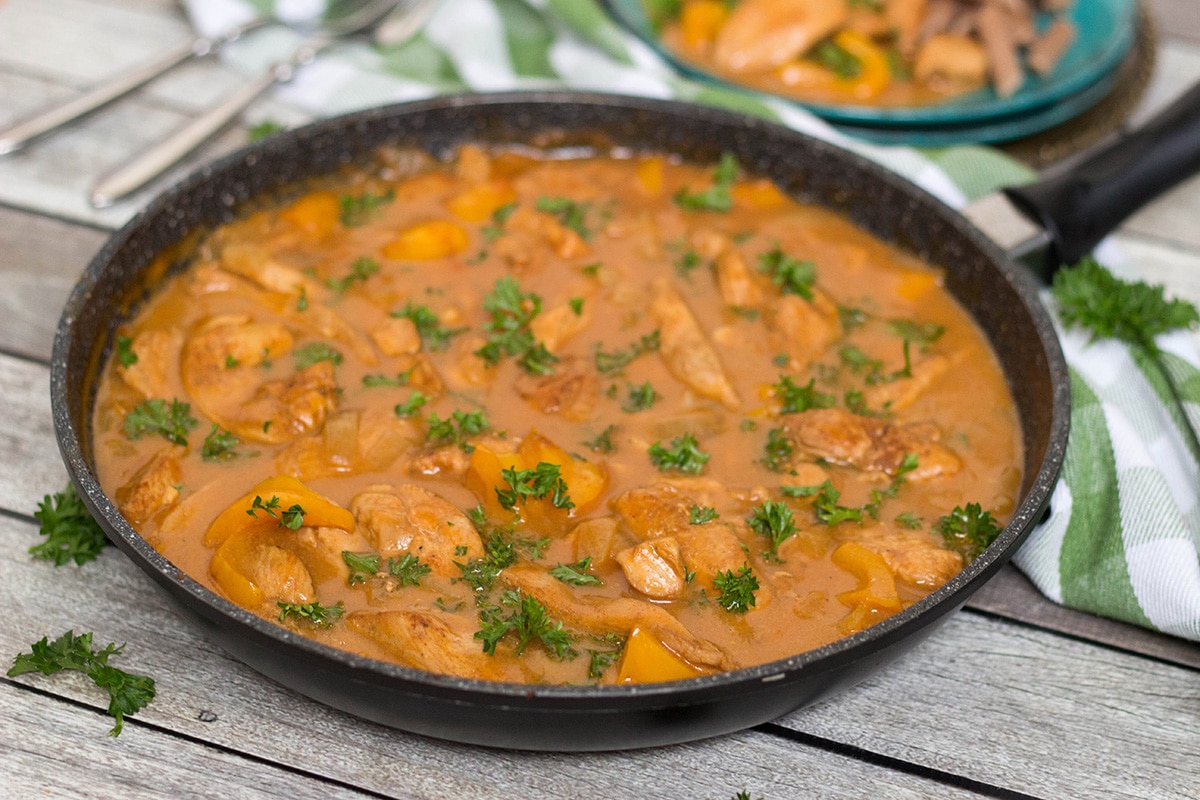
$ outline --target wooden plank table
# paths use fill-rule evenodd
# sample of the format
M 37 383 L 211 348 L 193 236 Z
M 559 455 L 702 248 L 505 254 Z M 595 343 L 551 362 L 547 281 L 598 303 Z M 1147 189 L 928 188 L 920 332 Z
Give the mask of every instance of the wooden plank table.
M 390 730 L 321 706 L 267 680 L 219 650 L 179 614 L 123 555 L 109 547 L 95 564 L 58 569 L 29 559 L 26 549 L 37 541 L 36 503 L 66 483 L 50 420 L 48 365 L 53 330 L 66 293 L 106 236 L 172 176 L 132 200 L 99 213 L 87 207 L 83 194 L 92 177 L 163 135 L 237 85 L 241 79 L 214 61 L 201 60 L 74 128 L 0 164 L 0 390 L 5 398 L 0 435 L 0 666 L 41 637 L 72 629 L 129 646 L 119 665 L 157 678 L 159 696 L 113 740 L 98 691 L 73 674 L 0 680 L 0 797 L 530 798 L 539 796 L 729 798 L 741 790 L 762 798 L 1193 798 L 1200 797 L 1200 651 L 1197 645 L 1061 608 L 1044 600 L 1016 570 L 1007 569 L 924 645 L 872 679 L 828 701 L 736 735 L 659 749 L 588 755 L 507 752 L 447 743 Z M 189 33 L 171 0 L 0 0 L 0 125 L 135 63 Z M 1194 178 L 1130 219 L 1117 238 L 1138 273 L 1200 303 L 1200 180 Z M 1200 19 L 1191 0 L 1155 0 L 1150 4 L 1160 33 L 1156 72 L 1135 120 L 1200 78 Z M 240 127 L 205 149 L 177 174 L 246 140 Z M 295 111 L 265 102 L 256 112 L 295 121 Z

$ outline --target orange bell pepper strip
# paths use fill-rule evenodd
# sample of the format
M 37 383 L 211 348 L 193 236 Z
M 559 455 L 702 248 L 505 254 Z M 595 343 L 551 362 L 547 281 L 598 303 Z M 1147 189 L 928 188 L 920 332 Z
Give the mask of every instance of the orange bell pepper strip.
M 445 220 L 432 220 L 411 226 L 401 231 L 395 239 L 383 246 L 381 253 L 387 258 L 394 260 L 429 260 L 447 257 L 465 250 L 470 245 L 470 238 L 466 230 L 455 223 Z
M 859 583 L 858 588 L 839 594 L 837 600 L 851 609 L 849 615 L 839 624 L 844 633 L 850 634 L 863 629 L 902 610 L 904 606 L 898 594 L 894 576 L 883 557 L 862 545 L 852 542 L 847 542 L 838 546 L 831 555 L 833 563 L 856 577 Z
M 282 520 L 280 515 L 298 504 L 303 510 L 303 525 L 309 527 L 333 527 L 348 531 L 354 530 L 355 522 L 352 513 L 331 500 L 318 494 L 294 477 L 284 475 L 268 478 L 258 484 L 249 492 L 231 504 L 215 518 L 205 533 L 204 544 L 210 547 L 219 546 L 235 534 L 258 529 L 280 527 Z M 274 515 L 263 508 L 261 504 L 271 504 Z M 256 507 L 256 497 L 260 504 Z
M 503 180 L 491 180 L 476 185 L 454 196 L 446 202 L 446 207 L 457 217 L 468 222 L 478 223 L 490 219 L 496 211 L 516 201 L 517 195 L 511 184 Z
M 340 201 L 332 191 L 315 191 L 303 196 L 281 212 L 279 217 L 315 238 L 322 239 L 329 235 L 339 223 L 341 211 Z
M 645 683 L 687 679 L 705 674 L 705 671 L 688 663 L 661 643 L 657 637 L 640 628 L 635 628 L 626 641 L 618 670 L 617 683 Z
M 685 45 L 694 49 L 704 47 L 713 41 L 729 15 L 729 9 L 726 3 L 716 0 L 687 0 L 680 12 L 680 28 Z

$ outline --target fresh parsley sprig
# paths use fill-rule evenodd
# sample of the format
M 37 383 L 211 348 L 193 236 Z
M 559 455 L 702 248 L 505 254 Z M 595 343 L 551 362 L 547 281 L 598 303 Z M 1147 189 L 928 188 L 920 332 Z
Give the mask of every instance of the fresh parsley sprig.
M 653 465 L 663 472 L 675 471 L 687 474 L 700 474 L 712 455 L 700 449 L 698 441 L 692 434 L 686 433 L 671 440 L 670 447 L 664 447 L 661 442 L 656 442 L 646 451 Z
M 713 182 L 709 188 L 699 191 L 690 191 L 681 187 L 674 196 L 674 201 L 681 208 L 688 210 L 696 210 L 726 212 L 732 208 L 732 196 L 730 190 L 737 176 L 739 169 L 738 161 L 732 153 L 726 152 L 721 155 L 713 174 Z
M 1067 326 L 1079 326 L 1090 330 L 1093 339 L 1114 338 L 1134 345 L 1153 355 L 1159 352 L 1154 340 L 1157 335 L 1176 329 L 1194 329 L 1200 322 L 1200 314 L 1195 306 L 1181 299 L 1167 300 L 1162 286 L 1152 286 L 1142 281 L 1128 282 L 1115 277 L 1092 257 L 1086 257 L 1075 265 L 1062 269 L 1054 276 L 1052 292 L 1058 304 L 1060 318 Z
M 45 496 L 34 515 L 40 522 L 40 533 L 47 538 L 40 543 L 29 548 L 30 555 L 36 559 L 53 561 L 56 566 L 61 566 L 73 560 L 78 565 L 94 560 L 107 542 L 104 532 L 88 511 L 72 483 L 61 492 Z
M 37 671 L 48 676 L 66 670 L 80 671 L 110 695 L 107 713 L 115 719 L 114 727 L 108 732 L 112 736 L 119 736 L 123 729 L 124 717 L 135 713 L 153 701 L 156 693 L 155 681 L 148 676 L 126 672 L 109 664 L 109 658 L 122 652 L 125 646 L 110 643 L 98 651 L 93 647 L 93 634 L 89 632 L 76 636 L 70 629 L 51 643 L 46 636 L 32 645 L 30 652 L 18 654 L 6 675 L 13 677 Z
M 176 445 L 186 446 L 188 432 L 199 425 L 199 421 L 190 414 L 191 404 L 172 399 L 169 405 L 165 399 L 145 399 L 126 414 L 123 425 L 123 430 L 129 439 L 139 439 L 147 433 L 160 435 Z
M 727 612 L 737 614 L 744 614 L 756 605 L 755 592 L 761 587 L 749 564 L 744 565 L 736 574 L 732 569 L 717 573 L 713 580 L 713 586 L 720 592 L 716 602 Z
M 972 561 L 990 545 L 1001 531 L 1001 526 L 994 520 L 989 512 L 983 510 L 979 503 L 968 503 L 965 507 L 957 506 L 947 515 L 940 518 L 934 526 L 934 530 L 942 536 L 947 547 L 959 551 L 968 563 Z

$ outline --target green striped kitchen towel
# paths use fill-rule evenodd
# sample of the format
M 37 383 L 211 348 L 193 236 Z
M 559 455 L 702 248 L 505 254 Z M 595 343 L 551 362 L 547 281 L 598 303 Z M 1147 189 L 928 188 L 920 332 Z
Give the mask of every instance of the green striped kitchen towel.
M 1153 352 L 1112 340 L 1091 341 L 1086 331 L 1059 329 L 1071 373 L 1074 409 L 1063 475 L 1053 495 L 1051 517 L 1034 532 L 1014 560 L 1048 597 L 1065 605 L 1200 641 L 1200 465 L 1200 361 L 1186 333 L 1160 335 Z M 310 116 L 325 116 L 393 102 L 467 91 L 567 88 L 686 100 L 755 114 L 848 147 L 902 175 L 955 207 L 996 187 L 1032 177 L 1020 165 L 990 147 L 957 147 L 923 151 L 900 147 L 881 147 L 850 140 L 803 110 L 778 99 L 712 87 L 681 77 L 651 49 L 612 22 L 594 0 L 445 0 L 419 35 L 401 44 L 380 47 L 352 41 L 329 51 L 276 92 L 275 99 Z M 217 33 L 257 14 L 274 13 L 286 18 L 312 14 L 325 0 L 184 0 L 193 24 L 203 33 Z M 288 55 L 298 42 L 297 33 L 274 25 L 227 47 L 222 57 L 249 75 Z M 1107 243 L 1098 256 L 1121 273 L 1121 255 Z

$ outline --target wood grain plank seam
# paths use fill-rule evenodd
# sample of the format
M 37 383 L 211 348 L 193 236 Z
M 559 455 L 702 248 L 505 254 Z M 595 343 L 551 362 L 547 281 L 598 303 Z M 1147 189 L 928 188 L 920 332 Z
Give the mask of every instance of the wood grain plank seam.
M 394 795 L 385 794 L 344 781 L 284 763 L 275 761 L 181 732 L 146 720 L 136 716 L 125 716 L 125 727 L 140 727 L 181 740 L 190 744 L 203 747 L 286 773 L 295 775 L 334 787 L 359 793 L 366 797 L 382 800 L 394 800 Z M 29 692 L 42 698 L 107 717 L 104 707 L 92 704 L 86 701 L 59 695 L 49 690 L 5 677 L 0 676 L 0 685 Z
M 914 763 L 872 751 L 849 744 L 823 738 L 772 722 L 755 726 L 753 730 L 837 755 L 979 794 L 997 800 L 1049 800 L 1036 796 L 998 786 L 961 775 Z
M 1054 635 L 1072 641 L 1135 657 L 1166 666 L 1184 669 L 1193 672 L 1200 673 L 1200 668 L 1192 664 L 1127 648 L 1105 641 L 1091 638 L 1027 620 L 1006 615 L 1002 613 L 971 606 L 969 603 L 962 609 L 962 613 L 977 615 L 984 618 L 1017 626 L 1025 629 Z
M 15 212 L 61 223 L 75 227 L 83 228 L 110 235 L 118 229 L 107 225 L 41 209 L 34 209 L 24 206 L 15 205 L 8 202 L 0 201 L 0 209 L 9 210 Z M 22 154 L 18 153 L 2 158 L 20 158 Z

